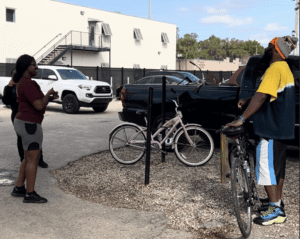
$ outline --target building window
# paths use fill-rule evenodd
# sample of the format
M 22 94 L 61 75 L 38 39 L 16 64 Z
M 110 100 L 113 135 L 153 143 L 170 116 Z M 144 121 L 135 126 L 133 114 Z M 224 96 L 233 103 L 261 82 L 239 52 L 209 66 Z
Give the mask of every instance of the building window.
M 140 69 L 140 65 L 138 64 L 134 64 L 133 67 L 135 69 Z
M 138 40 L 142 40 L 143 39 L 140 29 L 134 29 L 134 39 Z
M 17 59 L 15 58 L 6 58 L 6 63 L 16 63 Z
M 48 80 L 50 75 L 53 75 L 57 77 L 54 71 L 53 71 L 49 69 L 43 69 L 42 76 L 41 78 L 44 79 Z
M 161 65 L 161 70 L 167 70 L 167 65 Z
M 112 34 L 109 24 L 106 23 L 102 23 L 102 34 L 106 36 L 112 36 Z
M 164 43 L 169 43 L 169 39 L 168 38 L 167 33 L 162 33 L 161 36 L 161 41 Z
M 8 9 L 7 7 L 6 12 L 6 21 L 9 22 L 15 22 L 15 10 L 13 9 Z

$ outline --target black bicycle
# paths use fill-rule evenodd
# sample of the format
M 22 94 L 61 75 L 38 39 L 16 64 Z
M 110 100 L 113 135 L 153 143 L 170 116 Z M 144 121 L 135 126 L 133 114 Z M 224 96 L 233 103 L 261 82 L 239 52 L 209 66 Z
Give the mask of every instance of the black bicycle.
M 235 142 L 231 148 L 230 157 L 229 157 L 231 169 L 231 184 L 232 194 L 234 209 L 238 224 L 243 236 L 247 238 L 251 234 L 253 208 L 257 201 L 259 204 L 260 202 L 258 194 L 256 187 L 255 166 L 255 151 L 254 146 L 249 140 L 249 136 L 244 125 L 237 127 L 222 127 L 221 133 L 225 135 L 230 138 L 233 138 Z

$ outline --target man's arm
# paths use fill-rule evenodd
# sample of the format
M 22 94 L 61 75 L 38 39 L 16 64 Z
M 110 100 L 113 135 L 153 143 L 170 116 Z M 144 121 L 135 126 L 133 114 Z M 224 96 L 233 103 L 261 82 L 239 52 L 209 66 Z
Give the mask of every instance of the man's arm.
M 251 101 L 249 105 L 245 111 L 242 115 L 242 116 L 245 120 L 247 119 L 259 110 L 259 109 L 263 104 L 267 98 L 268 96 L 268 95 L 263 93 L 257 92 L 256 92 Z
M 249 105 L 245 111 L 242 115 L 242 116 L 245 120 L 247 119 L 259 110 L 259 109 L 263 104 L 267 98 L 268 96 L 267 94 L 256 92 L 251 101 Z M 226 126 L 232 126 L 236 127 L 242 125 L 243 123 L 242 119 L 239 118 L 239 119 L 230 123 L 226 124 Z

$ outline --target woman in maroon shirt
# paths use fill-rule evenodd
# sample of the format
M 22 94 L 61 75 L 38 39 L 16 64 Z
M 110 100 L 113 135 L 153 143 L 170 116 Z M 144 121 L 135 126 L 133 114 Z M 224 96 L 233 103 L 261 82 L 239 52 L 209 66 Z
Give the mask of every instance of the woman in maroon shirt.
M 48 91 L 46 95 L 43 94 L 38 84 L 34 81 L 31 78 L 37 74 L 37 66 L 34 58 L 28 55 L 21 55 L 16 62 L 16 72 L 13 79 L 17 84 L 16 88 L 17 92 L 17 100 L 19 104 L 18 112 L 14 121 L 14 127 L 17 134 L 21 137 L 25 154 L 25 159 L 21 164 L 17 182 L 11 194 L 17 197 L 24 197 L 23 203 L 46 203 L 48 200 L 40 196 L 34 191 L 34 187 L 36 179 L 37 167 L 40 156 L 40 150 L 42 149 L 43 133 L 41 125 L 47 105 L 51 100 L 59 98 L 56 92 L 52 89 Z M 26 178 L 26 190 L 24 184 Z

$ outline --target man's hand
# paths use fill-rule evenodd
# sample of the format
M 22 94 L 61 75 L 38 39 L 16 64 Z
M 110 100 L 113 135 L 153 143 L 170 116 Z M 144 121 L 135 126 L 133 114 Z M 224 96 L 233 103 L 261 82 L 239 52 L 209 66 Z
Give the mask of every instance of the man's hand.
M 226 123 L 226 127 L 232 126 L 235 127 L 241 126 L 243 123 L 242 119 L 237 119 L 239 120 L 236 120 L 227 124 Z
M 239 100 L 238 104 L 238 108 L 241 109 L 242 109 L 242 107 L 251 99 L 246 98 L 248 99 L 243 99 Z

